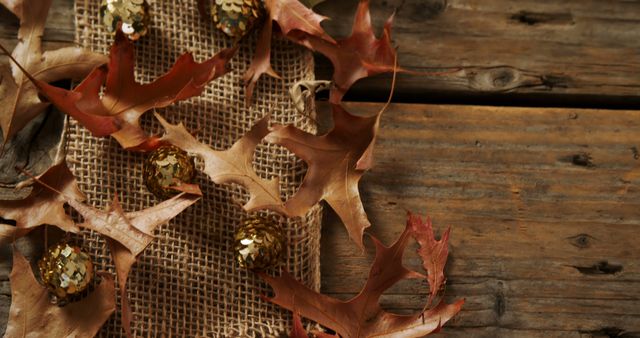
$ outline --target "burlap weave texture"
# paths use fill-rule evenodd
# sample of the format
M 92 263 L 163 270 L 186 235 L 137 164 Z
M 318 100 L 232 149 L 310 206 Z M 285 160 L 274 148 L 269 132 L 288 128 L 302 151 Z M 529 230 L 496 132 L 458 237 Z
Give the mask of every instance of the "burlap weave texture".
M 157 231 L 157 239 L 141 254 L 129 277 L 128 288 L 134 316 L 133 334 L 138 337 L 254 337 L 273 336 L 288 329 L 289 313 L 261 300 L 259 296 L 269 292 L 269 288 L 254 275 L 235 266 L 232 248 L 234 230 L 247 215 L 239 205 L 248 198 L 243 188 L 232 185 L 216 185 L 200 172 L 196 180 L 201 186 L 204 198 Z M 231 63 L 232 72 L 213 82 L 201 97 L 191 99 L 158 111 L 172 123 L 183 122 L 188 129 L 197 132 L 197 138 L 215 149 L 227 149 L 250 128 L 255 121 L 270 112 L 273 122 L 292 123 L 307 130 L 313 130 L 314 124 L 302 114 L 296 112 L 288 95 L 288 88 L 298 80 L 313 80 L 313 57 L 308 51 L 275 38 L 271 62 L 283 79 L 262 78 L 257 86 L 253 105 L 245 106 L 242 85 L 242 75 L 250 63 L 256 38 L 255 33 L 244 41 Z M 67 132 L 68 161 L 90 203 L 104 208 L 117 192 L 125 211 L 141 210 L 159 202 L 146 190 L 142 181 L 142 167 L 144 155 L 123 151 L 113 139 L 93 137 L 83 128 L 71 120 Z M 149 82 L 168 71 L 180 54 L 191 50 L 197 61 L 203 61 L 223 48 L 231 46 L 231 41 L 215 29 L 211 20 L 202 21 L 197 11 L 195 0 L 165 1 L 150 1 L 152 20 L 150 34 L 136 43 L 137 81 Z M 306 284 L 318 290 L 320 281 L 319 252 L 321 211 L 318 206 L 302 219 L 280 219 L 289 241 L 287 269 Z M 253 160 L 258 172 L 263 177 L 279 176 L 284 198 L 291 196 L 304 176 L 304 164 L 285 149 L 264 143 L 257 150 Z M 99 20 L 99 0 L 76 0 L 76 27 L 78 44 L 106 54 L 113 38 L 102 27 Z M 93 254 L 98 269 L 113 270 L 108 248 L 97 234 L 87 232 L 80 241 Z M 99 336 L 123 336 L 118 313 L 104 327 Z M 143 118 L 143 125 L 148 132 L 162 132 L 150 113 Z

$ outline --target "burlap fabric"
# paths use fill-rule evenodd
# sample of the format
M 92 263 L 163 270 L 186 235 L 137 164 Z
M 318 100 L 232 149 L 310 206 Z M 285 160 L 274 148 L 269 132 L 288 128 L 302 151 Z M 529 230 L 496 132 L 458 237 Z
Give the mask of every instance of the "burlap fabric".
M 200 172 L 197 179 L 204 193 L 203 199 L 157 231 L 157 238 L 138 259 L 130 274 L 128 288 L 134 316 L 133 333 L 140 337 L 253 337 L 274 336 L 289 329 L 290 316 L 287 312 L 259 299 L 270 290 L 256 275 L 235 267 L 233 251 L 233 231 L 247 215 L 237 203 L 247 199 L 247 193 L 239 186 L 214 184 Z M 250 128 L 253 122 L 269 111 L 274 122 L 291 123 L 308 130 L 314 129 L 313 123 L 295 111 L 287 92 L 292 83 L 305 79 L 313 79 L 313 59 L 310 53 L 285 41 L 275 39 L 271 62 L 284 80 L 264 78 L 258 83 L 253 106 L 244 105 L 242 75 L 250 63 L 256 39 L 255 33 L 242 43 L 238 53 L 231 63 L 232 72 L 211 84 L 203 95 L 158 111 L 172 123 L 183 122 L 189 130 L 196 131 L 198 139 L 216 149 L 227 149 Z M 159 203 L 145 188 L 142 181 L 142 167 L 144 155 L 122 151 L 114 140 L 93 137 L 82 127 L 71 121 L 68 128 L 68 161 L 90 203 L 104 208 L 117 192 L 125 211 L 139 210 Z M 137 42 L 137 81 L 148 82 L 168 71 L 180 54 L 190 50 L 200 62 L 232 43 L 215 29 L 211 21 L 203 21 L 198 15 L 195 0 L 163 1 L 149 1 L 152 11 L 152 24 L 150 34 Z M 298 278 L 317 290 L 320 282 L 319 249 L 321 211 L 317 207 L 305 219 L 281 220 L 289 242 L 287 268 Z M 285 149 L 263 143 L 254 156 L 257 171 L 264 177 L 280 176 L 284 197 L 291 196 L 303 178 L 304 165 Z M 80 44 L 93 50 L 107 53 L 112 40 L 99 23 L 99 0 L 76 0 L 77 39 Z M 86 232 L 80 241 L 94 256 L 98 269 L 114 270 L 105 241 L 95 234 Z M 118 312 L 104 327 L 99 336 L 122 336 Z M 152 133 L 162 131 L 149 113 L 143 120 L 144 128 Z

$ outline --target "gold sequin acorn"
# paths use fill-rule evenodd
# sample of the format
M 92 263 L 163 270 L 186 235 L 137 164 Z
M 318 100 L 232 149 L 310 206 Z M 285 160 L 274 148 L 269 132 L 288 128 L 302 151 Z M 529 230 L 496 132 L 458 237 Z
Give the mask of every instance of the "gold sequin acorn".
M 259 271 L 275 267 L 281 263 L 285 259 L 286 240 L 286 236 L 282 228 L 275 222 L 265 218 L 258 217 L 247 219 L 237 230 L 235 236 L 235 245 L 234 250 L 237 262 L 240 267 Z
M 53 301 L 57 303 L 63 303 L 71 297 L 80 293 L 87 289 L 93 278 L 93 265 L 90 256 L 84 252 L 78 247 L 63 243 L 50 248 L 44 256 L 38 261 L 38 266 L 42 282 L 49 290 L 52 296 Z
M 110 33 L 115 34 L 120 23 L 122 32 L 131 40 L 136 40 L 148 33 L 150 22 L 149 6 L 146 0 L 103 0 L 100 9 L 100 17 L 103 24 Z
M 262 0 L 214 0 L 211 11 L 213 20 L 216 25 L 216 27 L 232 38 L 236 39 L 240 39 L 250 31 L 256 23 L 264 14 L 264 8 Z
M 174 146 L 162 146 L 151 153 L 147 158 L 144 164 L 143 170 L 144 182 L 150 192 L 160 199 L 167 199 L 179 193 L 180 192 L 170 187 L 180 183 L 192 183 L 195 177 L 195 166 L 194 159 L 184 151 Z

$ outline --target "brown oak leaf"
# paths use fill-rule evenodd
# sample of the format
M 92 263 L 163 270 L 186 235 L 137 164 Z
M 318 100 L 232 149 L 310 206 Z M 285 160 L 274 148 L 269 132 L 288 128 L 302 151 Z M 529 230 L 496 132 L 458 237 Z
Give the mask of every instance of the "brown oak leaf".
M 350 114 L 339 105 L 332 105 L 334 124 L 334 128 L 325 135 L 317 136 L 298 129 L 293 126 L 273 126 L 273 132 L 266 136 L 267 141 L 284 146 L 306 162 L 308 166 L 307 172 L 299 189 L 294 196 L 285 202 L 285 207 L 288 214 L 292 216 L 301 216 L 320 201 L 325 200 L 339 216 L 345 225 L 350 237 L 360 248 L 364 249 L 362 238 L 364 231 L 370 224 L 361 201 L 358 186 L 359 180 L 366 171 L 356 167 L 357 163 L 373 141 L 377 131 L 379 115 L 370 117 L 361 117 Z
M 428 274 L 428 280 L 430 289 L 430 293 L 428 303 L 430 304 L 434 298 L 438 293 L 445 282 L 444 270 L 448 256 L 448 241 L 450 233 L 450 228 L 448 228 L 439 241 L 435 239 L 430 218 L 427 217 L 424 223 L 419 215 L 408 212 L 407 226 L 411 228 L 413 236 L 420 246 L 418 252 L 423 261 L 423 267 Z
M 19 41 L 12 54 L 15 59 L 35 78 L 44 83 L 48 83 L 66 79 L 80 79 L 87 75 L 96 66 L 107 62 L 107 57 L 81 48 L 73 47 L 67 47 L 52 51 L 42 52 L 42 36 L 44 32 L 45 23 L 51 4 L 53 0 L 0 0 L 1 4 L 8 8 L 20 21 L 18 36 Z M 40 100 L 36 88 L 15 65 L 10 69 L 9 65 L 0 65 L 0 99 L 3 103 L 0 107 L 0 127 L 3 133 L 3 144 L 7 143 L 12 137 L 47 107 L 48 103 Z
M 350 87 L 360 79 L 387 72 L 404 71 L 395 67 L 397 53 L 392 44 L 391 35 L 391 28 L 393 23 L 394 15 L 390 16 L 384 26 L 382 37 L 378 39 L 374 34 L 370 15 L 368 0 L 360 0 L 353 24 L 351 35 L 344 39 L 340 39 L 333 43 L 313 35 L 305 34 L 290 35 L 289 38 L 303 45 L 324 55 L 332 62 L 334 69 L 333 77 L 334 85 L 330 95 L 330 102 L 339 104 Z
M 49 168 L 46 172 L 35 178 L 33 189 L 27 198 L 22 200 L 0 201 L 0 215 L 3 219 L 15 221 L 15 226 L 4 225 L 0 230 L 0 242 L 11 241 L 26 234 L 38 226 L 45 224 L 54 225 L 67 232 L 76 232 L 80 230 L 73 221 L 65 212 L 64 206 L 70 196 L 74 200 L 81 201 L 85 199 L 84 194 L 78 188 L 76 180 L 64 161 Z
M 25 337 L 69 337 L 86 338 L 94 337 L 102 326 L 115 310 L 115 288 L 113 278 L 108 274 L 99 274 L 102 280 L 98 286 L 85 298 L 62 307 L 50 303 L 48 290 L 38 283 L 26 258 L 14 247 L 13 252 L 13 267 L 10 275 L 11 289 L 11 303 L 8 322 L 4 338 Z
M 227 63 L 235 53 L 236 49 L 225 49 L 202 63 L 197 63 L 190 53 L 183 54 L 176 62 L 169 72 L 149 84 L 140 84 L 135 81 L 134 70 L 134 44 L 119 31 L 110 52 L 109 64 L 95 69 L 85 80 L 72 91 L 54 87 L 36 79 L 34 83 L 48 99 L 62 111 L 75 118 L 95 136 L 99 137 L 112 135 L 125 149 L 148 150 L 158 145 L 140 128 L 139 118 L 146 112 L 154 108 L 166 107 L 178 101 L 200 95 L 209 82 L 227 73 Z M 104 83 L 104 95 L 99 94 Z
M 72 200 L 67 201 L 84 219 L 83 223 L 79 224 L 80 227 L 91 229 L 100 233 L 106 237 L 116 269 L 122 305 L 121 318 L 122 324 L 128 337 L 131 337 L 131 326 L 132 316 L 126 290 L 128 275 L 137 257 L 154 239 L 153 232 L 161 225 L 166 223 L 198 200 L 202 194 L 190 194 L 182 193 L 168 200 L 149 208 L 135 212 L 123 212 L 116 195 L 111 205 L 105 210 L 99 210 L 91 206 Z
M 285 270 L 280 277 L 272 277 L 265 274 L 260 274 L 274 290 L 275 296 L 268 300 L 289 310 L 293 311 L 334 331 L 344 338 L 379 337 L 421 337 L 437 330 L 461 310 L 464 300 L 459 300 L 452 304 L 447 304 L 442 301 L 431 309 L 427 304 L 422 312 L 411 315 L 401 315 L 388 312 L 380 307 L 379 301 L 384 292 L 401 280 L 425 277 L 421 274 L 407 269 L 402 263 L 403 253 L 412 235 L 422 239 L 424 232 L 414 233 L 411 226 L 407 226 L 397 241 L 389 247 L 385 246 L 374 237 L 371 237 L 375 245 L 376 253 L 366 284 L 358 295 L 346 302 L 319 293 L 310 289 L 295 279 Z M 443 238 L 445 245 L 447 240 Z
M 242 207 L 248 212 L 257 210 L 266 209 L 285 214 L 283 203 L 280 197 L 279 179 L 277 177 L 267 180 L 260 177 L 253 168 L 253 157 L 256 147 L 269 132 L 268 126 L 269 116 L 265 117 L 257 122 L 248 132 L 228 149 L 223 151 L 217 151 L 200 142 L 188 132 L 183 124 L 172 125 L 157 114 L 156 116 L 166 131 L 161 140 L 172 144 L 190 153 L 198 156 L 204 160 L 204 171 L 216 184 L 233 183 L 239 184 L 248 189 L 250 196 L 249 201 Z

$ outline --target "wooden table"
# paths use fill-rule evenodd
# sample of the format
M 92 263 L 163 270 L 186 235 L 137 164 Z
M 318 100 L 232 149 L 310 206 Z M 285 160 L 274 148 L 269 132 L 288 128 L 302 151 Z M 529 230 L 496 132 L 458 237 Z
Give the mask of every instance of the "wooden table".
M 457 337 L 640 337 L 640 112 L 640 1 L 586 0 L 550 1 L 521 0 L 372 0 L 374 21 L 378 26 L 397 7 L 395 39 L 400 48 L 400 65 L 416 70 L 450 71 L 446 76 L 400 76 L 395 102 L 383 116 L 375 167 L 364 177 L 360 187 L 373 225 L 372 232 L 389 244 L 403 229 L 406 210 L 430 214 L 440 234 L 450 224 L 452 229 L 447 288 L 448 299 L 466 298 L 465 307 L 457 319 L 445 326 L 444 333 Z M 348 240 L 340 221 L 330 211 L 325 218 L 322 237 L 322 292 L 345 299 L 357 293 L 366 277 L 372 254 L 362 255 Z M 352 110 L 365 113 L 378 109 L 388 92 L 389 78 L 381 76 L 359 83 L 349 95 Z M 385 309 L 410 313 L 423 307 L 426 289 L 424 283 L 402 282 L 382 298 Z M 56 0 L 45 36 L 49 48 L 73 41 L 72 0 Z M 332 34 L 347 35 L 356 1 L 328 1 L 317 10 L 334 18 L 327 28 Z M 5 321 L 9 303 L 8 262 L 0 262 L 0 327 Z M 12 47 L 18 23 L 5 9 L 0 10 L 0 42 Z M 317 75 L 326 78 L 330 71 L 328 61 L 318 58 Z M 418 266 L 418 257 L 409 253 L 406 264 Z

